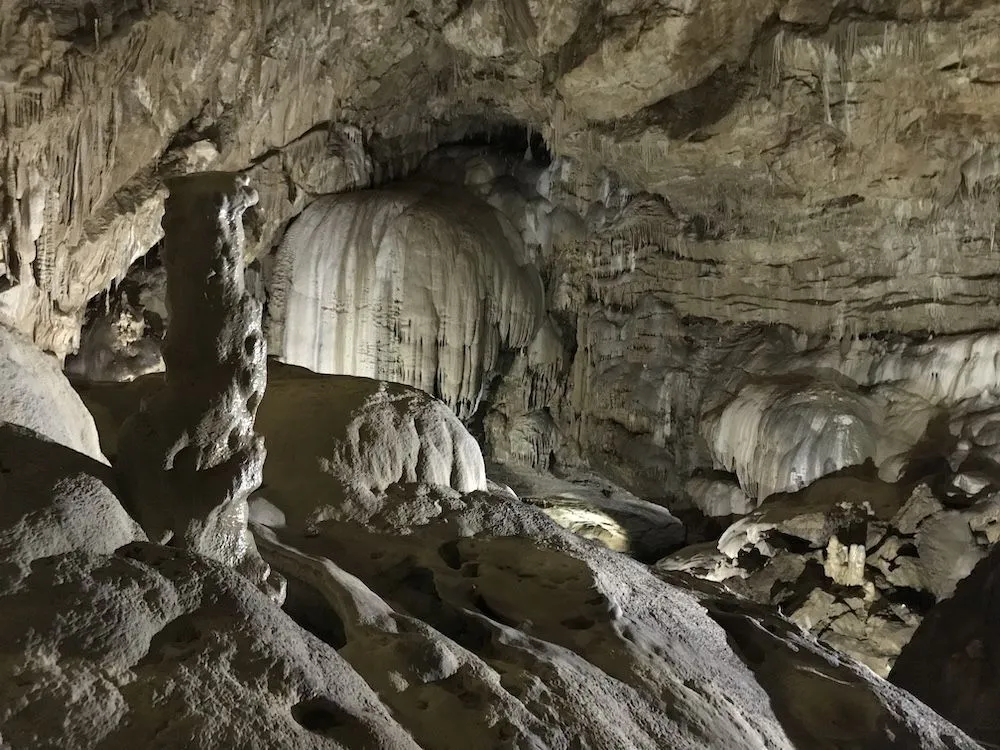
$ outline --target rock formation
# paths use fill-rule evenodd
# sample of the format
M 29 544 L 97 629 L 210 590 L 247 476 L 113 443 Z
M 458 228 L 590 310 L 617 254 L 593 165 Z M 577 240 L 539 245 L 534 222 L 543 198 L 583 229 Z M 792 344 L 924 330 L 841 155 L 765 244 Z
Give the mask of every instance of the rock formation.
M 22 615 L 0 623 L 4 646 L 3 686 L 0 690 L 0 733 L 11 748 L 127 746 L 217 748 L 262 744 L 276 748 L 379 747 L 413 750 L 418 747 L 404 728 L 391 718 L 373 691 L 333 649 L 299 628 L 240 575 L 187 551 L 139 542 L 100 556 L 79 551 L 52 556 L 13 579 L 4 580 L 0 597 L 5 607 Z
M 923 618 L 930 622 L 996 542 L 1000 477 L 1000 285 L 995 263 L 1000 181 L 999 6 L 988 0 L 893 1 L 451 0 L 193 2 L 189 0 L 0 0 L 0 382 L 0 436 L 25 465 L 0 540 L 28 563 L 0 566 L 0 596 L 31 613 L 11 626 L 0 745 L 191 745 L 524 747 L 963 746 L 967 738 L 774 614 L 885 674 Z M 88 392 L 122 485 L 103 472 L 93 426 L 53 363 L 79 380 L 139 381 Z M 250 516 L 269 561 L 290 576 L 287 616 L 328 642 L 313 640 L 255 590 L 268 573 L 247 527 Z M 337 377 L 293 373 L 265 400 L 260 302 L 273 355 Z M 246 174 L 258 192 L 255 212 L 232 184 L 205 202 L 207 170 Z M 137 392 L 150 398 L 118 438 L 118 423 Z M 58 615 L 60 585 L 82 614 L 70 623 Z M 273 453 L 267 462 L 252 421 L 259 407 Z M 32 728 L 51 705 L 68 708 L 65 721 Z M 168 305 L 154 259 L 164 233 Z M 149 652 L 192 660 L 149 671 Z M 175 641 L 207 642 L 203 661 Z
M 798 493 L 773 495 L 753 511 L 731 523 L 718 540 L 688 547 L 659 561 L 659 569 L 679 571 L 724 584 L 726 588 L 760 603 L 776 606 L 788 618 L 832 646 L 858 659 L 885 676 L 925 615 L 935 612 L 935 602 L 946 600 L 1000 539 L 1000 494 L 990 494 L 965 507 L 944 507 L 925 483 L 910 488 L 870 478 L 840 476 L 823 478 Z
M 899 657 L 888 678 L 962 727 L 986 747 L 1000 743 L 1000 730 L 997 725 L 995 709 L 998 701 L 996 632 L 999 615 L 994 596 L 997 587 L 996 570 L 1000 552 L 994 551 L 959 585 L 954 597 L 944 602 L 927 616 Z
M 167 303 L 172 317 L 163 352 L 168 374 L 163 389 L 144 402 L 123 427 L 115 464 L 127 504 L 152 540 L 189 549 L 228 565 L 237 566 L 262 586 L 270 573 L 258 557 L 247 529 L 247 498 L 260 484 L 265 452 L 262 438 L 254 432 L 254 418 L 266 384 L 265 351 L 260 304 L 245 291 L 243 280 L 243 212 L 258 201 L 246 178 L 228 173 L 204 173 L 172 181 L 164 215 L 164 253 L 167 272 Z M 281 597 L 279 584 L 274 595 Z
M 13 747 L 142 745 L 216 748 L 264 742 L 270 747 L 462 748 L 471 746 L 660 748 L 749 747 L 912 747 L 974 749 L 974 742 L 906 694 L 807 638 L 774 614 L 706 586 L 693 590 L 622 555 L 565 533 L 543 511 L 486 481 L 472 441 L 445 406 L 407 387 L 286 370 L 260 416 L 277 424 L 300 455 L 277 453 L 276 488 L 312 462 L 317 469 L 288 492 L 258 498 L 253 525 L 260 551 L 289 581 L 284 613 L 244 576 L 194 551 L 146 543 L 101 480 L 108 468 L 21 430 L 0 438 L 19 468 L 15 488 L 33 489 L 31 515 L 20 515 L 5 501 L 0 538 L 11 564 L 0 578 L 0 602 L 23 615 L 4 619 L 0 732 Z M 57 467 L 78 478 L 47 493 L 27 455 L 50 474 Z M 336 478 L 354 478 L 365 503 L 327 492 Z M 105 384 L 90 393 L 108 393 L 114 409 L 121 409 L 121 391 Z M 158 375 L 130 385 L 135 393 L 157 385 Z M 307 493 L 320 513 L 301 513 Z
M 18 425 L 32 430 L 55 442 L 95 459 L 103 461 L 93 418 L 62 374 L 55 359 L 39 351 L 27 337 L 0 325 L 0 424 Z
M 135 263 L 121 281 L 114 288 L 92 301 L 88 308 L 88 318 L 82 332 L 78 351 L 65 359 L 65 372 L 76 380 L 103 382 L 126 382 L 144 374 L 163 371 L 162 345 L 168 316 L 166 309 L 166 272 L 162 265 L 149 263 L 152 252 Z
M 318 200 L 290 226 L 276 257 L 270 304 L 270 348 L 286 362 L 321 372 L 380 378 L 413 385 L 443 399 L 462 417 L 470 417 L 478 407 L 486 386 L 493 376 L 501 348 L 514 349 L 530 344 L 541 323 L 543 310 L 542 283 L 503 216 L 469 196 L 424 185 L 407 189 L 359 192 Z
M 642 500 L 596 475 L 581 473 L 565 479 L 512 467 L 490 466 L 490 475 L 502 485 L 488 479 L 481 450 L 472 436 L 444 404 L 415 389 L 396 384 L 343 376 L 318 376 L 306 370 L 271 362 L 268 369 L 268 386 L 257 413 L 255 427 L 269 447 L 263 470 L 263 486 L 251 496 L 251 518 L 280 509 L 281 522 L 309 526 L 319 521 L 343 518 L 368 518 L 381 512 L 388 498 L 401 493 L 441 491 L 463 493 L 490 490 L 520 498 L 536 506 L 559 525 L 579 535 L 644 560 L 655 561 L 684 543 L 684 525 L 665 508 Z M 141 401 L 161 388 L 161 378 L 149 376 L 126 386 L 90 385 L 81 391 L 86 404 L 96 414 L 103 448 L 112 457 L 119 451 L 121 424 Z
M 111 468 L 103 463 L 50 440 L 36 431 L 11 424 L 2 424 L 0 429 L 0 557 L 3 561 L 4 579 L 10 586 L 37 563 L 54 557 L 76 554 L 107 555 L 134 541 L 145 541 L 145 535 L 120 505 Z

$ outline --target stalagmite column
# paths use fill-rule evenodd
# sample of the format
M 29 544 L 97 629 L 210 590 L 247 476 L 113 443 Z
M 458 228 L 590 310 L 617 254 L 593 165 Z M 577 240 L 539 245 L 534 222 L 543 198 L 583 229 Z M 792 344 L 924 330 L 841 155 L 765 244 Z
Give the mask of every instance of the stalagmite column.
M 255 415 L 266 385 L 266 351 L 261 329 L 261 305 L 244 290 L 242 214 L 259 199 L 245 177 L 229 173 L 203 173 L 171 180 L 162 223 L 165 234 L 163 253 L 167 276 L 167 303 L 171 319 L 164 348 L 166 387 L 144 403 L 122 428 L 116 466 L 127 505 L 152 540 L 183 547 L 238 568 L 277 599 L 283 597 L 283 584 L 259 557 L 247 525 L 247 497 L 260 484 L 265 453 L 263 438 L 254 432 Z

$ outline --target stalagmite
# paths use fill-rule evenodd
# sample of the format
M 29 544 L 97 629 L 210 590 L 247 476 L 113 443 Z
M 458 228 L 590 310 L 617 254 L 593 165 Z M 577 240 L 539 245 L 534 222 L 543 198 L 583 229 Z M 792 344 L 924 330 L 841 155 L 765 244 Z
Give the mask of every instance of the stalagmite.
M 242 214 L 259 199 L 244 177 L 228 173 L 201 173 L 172 181 L 163 219 L 167 298 L 172 320 L 163 352 L 167 371 L 166 384 L 124 424 L 116 466 L 127 505 L 152 540 L 183 547 L 237 568 L 280 600 L 284 589 L 259 557 L 247 528 L 247 496 L 260 485 L 265 452 L 262 438 L 254 432 L 254 418 L 266 385 L 265 347 L 261 329 L 261 305 L 244 290 Z

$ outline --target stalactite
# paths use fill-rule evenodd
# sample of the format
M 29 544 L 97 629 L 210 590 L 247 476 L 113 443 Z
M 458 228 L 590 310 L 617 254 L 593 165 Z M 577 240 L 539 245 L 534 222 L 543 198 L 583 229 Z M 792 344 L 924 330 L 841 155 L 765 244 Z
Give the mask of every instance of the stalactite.
M 55 208 L 58 196 L 49 187 L 46 191 L 43 215 L 43 226 L 39 240 L 35 262 L 35 272 L 36 282 L 39 288 L 50 296 L 54 296 L 57 287 L 53 280 L 57 249 L 53 237 L 53 229 L 56 219 Z

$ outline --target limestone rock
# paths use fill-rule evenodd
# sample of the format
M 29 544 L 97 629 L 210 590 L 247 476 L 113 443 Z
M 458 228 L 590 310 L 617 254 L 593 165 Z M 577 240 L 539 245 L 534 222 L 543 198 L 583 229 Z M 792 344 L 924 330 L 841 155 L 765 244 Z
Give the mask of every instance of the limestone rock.
M 28 429 L 11 424 L 2 424 L 0 428 L 0 546 L 5 580 L 17 570 L 26 571 L 36 562 L 80 551 L 95 555 L 111 554 L 115 549 L 134 541 L 145 540 L 145 535 L 119 503 L 110 467 Z
M 714 517 L 737 515 L 744 515 L 756 508 L 756 503 L 750 498 L 746 494 L 740 486 L 734 482 L 729 482 L 719 479 L 712 479 L 705 477 L 696 477 L 689 480 L 685 486 L 694 506 L 707 516 Z
M 987 550 L 978 544 L 971 530 L 968 518 L 962 512 L 953 511 L 940 513 L 924 522 L 916 533 L 916 544 L 925 578 L 926 587 L 940 600 L 951 596 L 957 583 L 968 575 L 985 555 Z
M 915 534 L 924 520 L 939 513 L 944 510 L 942 504 L 933 494 L 926 484 L 921 483 L 910 493 L 909 497 L 891 521 L 894 527 L 904 534 L 911 535 Z
M 491 477 L 505 483 L 523 500 L 538 507 L 557 524 L 579 536 L 596 541 L 611 549 L 630 554 L 643 561 L 656 561 L 682 544 L 685 537 L 684 524 L 664 507 L 643 500 L 592 472 L 567 470 L 559 478 L 549 473 L 516 466 L 491 464 L 487 469 Z
M 721 66 L 741 59 L 746 53 L 764 19 L 775 9 L 775 3 L 770 0 L 758 0 L 739 6 L 706 2 L 654 2 L 622 3 L 614 32 L 601 40 L 600 47 L 577 67 L 565 74 L 559 83 L 559 88 L 569 105 L 591 119 L 603 121 L 625 117 L 674 94 L 692 88 Z M 695 49 L 699 51 L 697 58 L 688 52 Z
M 996 408 L 999 292 L 996 268 L 998 129 L 996 2 L 713 2 L 540 0 L 305 3 L 75 2 L 0 5 L 0 317 L 58 356 L 77 347 L 83 307 L 160 238 L 164 178 L 207 169 L 251 169 L 265 210 L 247 221 L 252 255 L 264 251 L 284 223 L 318 195 L 407 175 L 435 146 L 485 134 L 501 120 L 526 133 L 527 149 L 551 165 L 499 165 L 490 157 L 463 164 L 462 185 L 506 218 L 517 236 L 548 289 L 520 297 L 468 282 L 470 301 L 490 299 L 532 321 L 501 347 L 494 320 L 450 293 L 420 352 L 407 352 L 413 375 L 385 372 L 442 396 L 488 438 L 496 456 L 543 469 L 590 466 L 631 491 L 670 505 L 686 503 L 685 483 L 719 465 L 735 471 L 752 501 L 871 463 L 881 480 L 907 482 L 942 457 L 953 462 L 952 474 L 932 483 L 950 508 L 912 507 L 895 527 L 891 508 L 818 509 L 810 504 L 755 516 L 727 536 L 722 563 L 741 571 L 731 579 L 791 612 L 801 608 L 844 649 L 879 641 L 868 660 L 882 670 L 928 596 L 950 591 L 952 556 L 964 571 L 997 536 L 994 428 L 979 418 Z M 380 495 L 374 521 L 399 529 L 423 526 L 465 497 L 449 485 L 396 483 Z M 864 585 L 837 590 L 823 572 L 831 539 L 865 552 Z M 787 663 L 769 653 L 758 675 L 786 697 L 815 673 L 788 679 Z M 369 294 L 352 286 L 360 276 L 345 269 L 318 307 Z M 445 231 L 466 202 L 442 199 Z M 381 322 L 379 349 L 407 334 Z M 318 328 L 297 325 L 293 331 L 309 352 Z M 769 640 L 739 631 L 751 658 Z M 611 745 L 621 736 L 602 726 L 592 744 Z M 353 324 L 345 313 L 335 344 L 346 343 Z M 902 745 L 923 742 L 893 729 Z M 487 225 L 466 212 L 459 224 Z M 462 344 L 439 362 L 439 348 Z
M 56 442 L 96 460 L 104 461 L 93 419 L 60 370 L 55 360 L 37 349 L 30 340 L 0 324 L 0 424 L 6 423 L 27 427 Z
M 0 734 L 13 747 L 188 747 L 205 749 L 261 745 L 276 748 L 375 747 L 417 749 L 415 741 L 389 714 L 373 691 L 330 646 L 298 627 L 239 574 L 183 551 L 137 542 L 109 555 L 65 551 L 2 583 L 0 600 L 5 611 L 19 613 L 0 622 L 3 655 L 0 694 Z
M 407 383 L 443 399 L 463 418 L 475 413 L 502 348 L 515 349 L 529 345 L 542 321 L 542 285 L 537 272 L 523 255 L 520 240 L 500 214 L 473 198 L 454 193 L 442 194 L 426 185 L 329 197 L 315 203 L 290 227 L 277 258 L 272 284 L 269 320 L 271 349 L 285 361 L 319 372 L 362 376 Z
M 157 337 L 148 335 L 147 325 L 142 309 L 132 305 L 125 299 L 119 299 L 112 310 L 107 314 L 91 320 L 82 333 L 78 352 L 66 359 L 65 369 L 68 375 L 93 381 L 125 382 L 148 373 L 163 371 L 164 365 L 160 342 Z
M 481 449 L 463 425 L 443 403 L 407 386 L 344 376 L 320 376 L 301 368 L 270 362 L 269 383 L 257 415 L 256 426 L 270 446 L 264 466 L 263 487 L 254 495 L 263 525 L 310 524 L 326 518 L 368 518 L 386 504 L 388 496 L 424 485 L 462 494 L 489 490 Z M 642 500 L 596 475 L 580 472 L 561 480 L 547 473 L 493 465 L 490 470 L 495 478 L 511 485 L 525 501 L 539 505 L 559 523 L 582 535 L 647 560 L 658 559 L 684 541 L 684 525 L 664 507 Z M 119 423 L 134 403 L 156 390 L 158 378 L 142 378 L 124 388 L 93 384 L 82 391 L 88 404 L 98 415 L 106 450 L 116 452 Z
M 847 477 L 827 477 L 794 494 L 770 496 L 754 511 L 730 524 L 715 544 L 701 544 L 675 552 L 657 563 L 657 569 L 685 573 L 704 580 L 722 583 L 728 589 L 760 603 L 777 606 L 781 612 L 826 643 L 853 656 L 884 676 L 934 602 L 949 597 L 955 587 L 994 544 L 986 531 L 996 510 L 996 501 L 983 500 L 971 509 L 946 510 L 923 483 L 906 495 L 900 487 L 878 481 Z
M 443 502 L 417 526 L 407 524 L 401 536 L 392 518 L 411 518 L 414 512 L 401 509 L 363 524 L 322 522 L 307 535 L 290 528 L 258 530 L 259 544 L 270 562 L 291 579 L 307 580 L 344 626 L 343 656 L 378 689 L 386 702 L 424 747 L 457 748 L 519 736 L 531 747 L 566 747 L 572 740 L 596 747 L 742 747 L 756 742 L 771 747 L 834 747 L 833 741 L 874 748 L 890 738 L 931 747 L 968 742 L 952 730 L 947 730 L 909 698 L 810 642 L 784 623 L 718 593 L 700 600 L 660 580 L 628 558 L 570 538 L 531 506 L 500 496 L 475 493 Z M 835 722 L 819 705 L 845 715 L 874 717 L 869 721 Z M 404 493 L 392 497 L 397 504 L 427 507 L 422 497 Z M 400 667 L 386 680 L 386 666 L 410 663 L 420 653 L 419 668 Z M 443 710 L 449 717 L 447 734 L 432 717 Z M 481 720 L 484 705 L 494 707 L 487 722 Z M 723 680 L 724 694 L 712 688 Z
M 915 634 L 898 658 L 888 678 L 956 723 L 985 745 L 998 744 L 1000 738 L 995 719 L 1000 693 L 997 677 L 995 642 L 999 615 L 996 604 L 996 572 L 1000 551 L 995 549 L 957 587 L 953 597 L 941 603 L 926 616 Z
M 259 199 L 245 177 L 229 173 L 202 173 L 172 182 L 164 216 L 167 297 L 172 319 L 163 351 L 168 370 L 164 388 L 147 401 L 124 423 L 115 465 L 127 504 L 152 540 L 172 543 L 241 569 L 258 584 L 273 586 L 275 596 L 280 598 L 281 582 L 268 581 L 269 572 L 255 552 L 247 527 L 247 498 L 259 485 L 265 454 L 262 438 L 254 433 L 254 420 L 266 383 L 265 348 L 261 327 L 261 305 L 245 289 L 243 270 L 244 232 L 241 220 L 244 212 Z
M 828 577 L 836 583 L 845 586 L 863 586 L 865 582 L 865 572 L 866 552 L 864 544 L 855 544 L 845 545 L 840 542 L 836 535 L 832 535 L 828 543 L 824 560 L 824 571 Z
M 387 492 L 418 485 L 438 486 L 460 494 L 487 490 L 487 481 L 480 447 L 457 418 L 444 404 L 420 391 L 402 385 L 344 376 L 318 376 L 294 367 L 272 367 L 274 374 L 258 412 L 258 428 L 270 445 L 265 463 L 262 495 L 284 511 L 292 524 L 312 523 L 327 518 L 364 518 L 379 510 Z
M 689 545 L 656 562 L 657 570 L 689 574 L 698 579 L 715 582 L 721 582 L 735 576 L 746 577 L 747 573 L 737 562 L 729 561 L 726 557 L 720 555 L 715 542 L 704 542 L 699 544 Z
M 354 377 L 320 375 L 271 360 L 268 364 L 268 384 L 256 414 L 255 427 L 270 447 L 264 462 L 262 488 L 253 494 L 257 501 L 264 499 L 297 525 L 340 514 L 364 517 L 376 512 L 386 493 L 396 486 L 434 485 L 459 493 L 487 490 L 488 484 L 480 447 L 457 418 L 443 403 L 411 387 Z M 119 450 L 119 429 L 132 408 L 160 388 L 163 376 L 150 375 L 125 385 L 93 384 L 82 389 L 84 399 L 98 417 L 104 445 L 111 454 Z
M 702 429 L 718 468 L 735 473 L 749 495 L 762 499 L 777 492 L 793 492 L 807 486 L 820 477 L 847 467 L 861 464 L 874 455 L 876 441 L 871 428 L 873 404 L 861 394 L 846 392 L 833 384 L 804 384 L 799 388 L 749 385 L 721 411 L 702 416 Z
M 329 646 L 302 632 L 263 595 L 234 572 L 180 550 L 133 544 L 108 557 L 70 553 L 61 557 L 59 585 L 49 567 L 35 567 L 8 595 L 39 599 L 27 624 L 43 644 L 60 643 L 41 660 L 31 648 L 21 650 L 22 624 L 10 619 L 4 643 L 13 643 L 26 669 L 49 670 L 27 695 L 15 680 L 5 681 L 15 706 L 32 706 L 81 683 L 96 687 L 63 701 L 66 723 L 45 725 L 45 742 L 95 744 L 95 740 L 149 744 L 150 732 L 161 731 L 164 744 L 186 731 L 196 746 L 239 745 L 251 737 L 272 747 L 353 746 L 461 748 L 518 740 L 537 748 L 572 746 L 658 748 L 741 747 L 757 743 L 770 747 L 881 747 L 892 740 L 927 748 L 973 747 L 969 740 L 907 696 L 804 637 L 780 618 L 716 591 L 691 594 L 624 556 L 568 535 L 536 508 L 504 492 L 402 482 L 382 492 L 377 509 L 346 505 L 335 519 L 303 518 L 296 506 L 322 507 L 329 497 L 313 475 L 310 494 L 274 495 L 265 507 L 271 526 L 256 526 L 257 545 L 271 565 L 289 579 L 289 616 L 315 630 Z M 331 415 L 360 411 L 315 385 L 355 379 L 323 377 L 299 371 L 271 383 L 289 383 L 289 393 L 273 402 L 285 425 L 287 450 L 316 457 L 309 428 L 338 423 Z M 365 477 L 395 476 L 400 469 L 393 459 L 381 466 L 379 451 L 351 452 L 372 439 L 405 444 L 421 413 L 399 409 L 395 429 L 373 434 L 374 421 L 360 419 L 324 440 L 327 452 Z M 394 397 L 412 405 L 430 405 L 434 423 L 446 427 L 455 415 L 417 390 L 371 385 L 374 405 Z M 96 581 L 103 597 L 89 590 L 74 608 L 84 614 L 67 623 L 57 618 L 58 601 L 76 602 L 81 580 Z M 148 697 L 167 679 L 175 691 L 166 725 Z M 0 728 L 5 738 L 36 730 L 20 714 L 4 716 Z M 135 392 L 148 383 L 142 379 L 124 387 Z M 428 467 L 445 453 L 429 454 Z
M 499 57 L 512 52 L 527 52 L 536 57 L 555 52 L 572 38 L 584 13 L 585 7 L 571 0 L 521 0 L 500 4 L 476 0 L 463 8 L 461 13 L 444 27 L 443 34 L 448 43 L 454 47 L 476 57 Z

